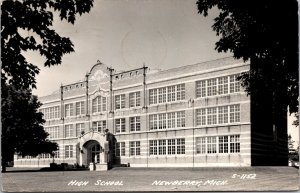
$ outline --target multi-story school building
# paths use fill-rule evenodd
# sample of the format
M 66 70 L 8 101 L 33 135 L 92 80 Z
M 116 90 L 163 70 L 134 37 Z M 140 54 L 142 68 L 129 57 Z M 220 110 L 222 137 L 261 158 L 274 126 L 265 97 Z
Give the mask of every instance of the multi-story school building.
M 63 85 L 51 95 L 38 98 L 43 104 L 40 110 L 44 115 L 46 121 L 44 128 L 49 134 L 49 138 L 59 144 L 59 149 L 53 158 L 49 155 L 45 154 L 35 157 L 22 157 L 15 156 L 14 166 L 49 166 L 51 162 L 73 164 L 89 166 L 91 162 L 98 164 L 128 164 L 132 167 L 191 167 L 214 166 L 251 166 L 251 140 L 250 99 L 245 92 L 236 78 L 239 74 L 249 70 L 249 64 L 229 57 L 167 70 L 157 71 L 151 71 L 146 66 L 124 72 L 119 72 L 101 63 L 95 64 L 83 80 L 69 85 Z M 117 139 L 114 144 L 108 145 L 106 129 Z

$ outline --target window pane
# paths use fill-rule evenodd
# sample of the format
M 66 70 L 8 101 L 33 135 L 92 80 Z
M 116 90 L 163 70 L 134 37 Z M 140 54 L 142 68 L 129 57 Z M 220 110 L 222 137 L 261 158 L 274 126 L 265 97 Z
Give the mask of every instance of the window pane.
M 199 137 L 201 138 L 197 138 L 196 141 L 196 149 L 197 153 L 201 154 L 205 154 L 206 152 L 206 138 L 204 137 Z
M 206 80 L 202 80 L 204 81 L 197 81 L 196 84 L 196 95 L 197 99 L 199 97 L 206 97 Z
M 177 154 L 185 154 L 185 139 L 183 138 L 181 139 L 177 139 Z

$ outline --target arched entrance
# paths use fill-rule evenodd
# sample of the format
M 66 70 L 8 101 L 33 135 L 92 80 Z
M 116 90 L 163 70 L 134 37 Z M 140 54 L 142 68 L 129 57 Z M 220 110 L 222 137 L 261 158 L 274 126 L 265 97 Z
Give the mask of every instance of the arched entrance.
M 87 165 L 87 166 L 91 163 L 97 164 L 100 163 L 100 159 L 103 163 L 104 160 L 101 160 L 100 156 L 102 152 L 103 153 L 104 153 L 104 149 L 103 148 L 98 141 L 94 140 L 90 140 L 86 142 L 83 145 L 82 152 L 81 150 L 82 156 L 81 154 L 82 160 L 82 165 Z
M 78 145 L 80 152 L 78 157 L 78 161 L 79 165 L 91 166 L 89 165 L 94 162 L 95 168 L 94 166 L 95 170 L 107 170 L 108 168 L 108 161 L 111 165 L 112 161 L 112 147 L 110 147 L 114 141 L 114 139 L 115 139 L 113 135 L 109 133 L 104 134 L 96 131 L 91 131 L 87 133 L 86 133 L 78 138 Z

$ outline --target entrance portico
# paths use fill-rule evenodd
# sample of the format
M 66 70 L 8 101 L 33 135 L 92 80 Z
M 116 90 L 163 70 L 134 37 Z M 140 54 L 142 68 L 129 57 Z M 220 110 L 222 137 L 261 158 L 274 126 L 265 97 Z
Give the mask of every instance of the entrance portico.
M 100 171 L 101 170 L 107 170 L 108 168 L 108 161 L 107 156 L 109 151 L 107 139 L 106 141 L 106 134 L 101 133 L 96 131 L 91 131 L 85 134 L 84 134 L 78 138 L 79 144 L 80 153 L 79 154 L 79 165 L 88 165 L 88 166 L 92 163 L 93 167 L 94 166 L 92 170 Z

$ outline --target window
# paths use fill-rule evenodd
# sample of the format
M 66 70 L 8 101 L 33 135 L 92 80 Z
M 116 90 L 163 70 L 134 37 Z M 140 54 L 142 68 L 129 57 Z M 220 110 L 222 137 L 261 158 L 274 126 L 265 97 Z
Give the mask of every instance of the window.
M 216 141 L 216 137 L 207 137 L 207 153 L 210 154 L 217 153 L 217 147 L 216 149 L 217 144 Z
M 196 150 L 197 154 L 205 154 L 206 152 L 206 138 L 204 137 L 200 137 L 196 138 Z
M 158 140 L 158 154 L 161 155 L 165 155 L 166 153 L 166 140 Z
M 116 133 L 125 132 L 126 130 L 125 122 L 125 118 L 120 118 L 122 119 L 116 119 L 115 122 Z
M 137 117 L 130 117 L 130 131 L 134 131 L 132 132 L 136 131 L 140 131 L 140 117 L 139 116 Z
M 59 126 L 55 126 L 57 127 L 53 127 L 53 137 L 51 138 L 55 139 L 59 138 Z
M 217 93 L 217 83 L 216 79 L 210 79 L 208 80 L 207 81 L 207 96 L 215 96 Z
M 92 162 L 96 163 L 100 163 L 100 156 L 101 148 L 99 144 L 95 144 L 91 149 L 92 158 Z
M 71 124 L 69 125 L 65 125 L 65 138 L 74 137 L 73 125 Z
M 166 127 L 166 114 L 158 114 L 158 129 L 165 129 Z
M 210 137 L 200 137 L 196 138 L 196 148 L 197 154 L 210 154 L 221 153 L 219 154 L 226 153 L 239 153 L 240 151 L 240 136 L 238 135 L 232 135 L 228 136 Z
M 181 154 L 185 154 L 185 139 L 183 138 L 179 138 L 181 139 L 169 139 L 151 140 L 149 142 L 149 155 L 170 155 Z
M 169 139 L 168 142 L 168 154 L 176 154 L 176 140 L 174 139 Z
M 125 156 L 125 142 L 120 142 L 120 154 L 121 156 Z
M 240 105 L 230 105 L 230 123 L 239 122 L 240 122 Z
M 140 106 L 141 100 L 140 92 L 133 92 L 135 93 L 130 93 L 129 96 L 129 103 L 130 107 L 136 107 Z
M 98 112 L 98 98 L 100 97 L 96 97 L 96 98 L 92 100 L 92 111 L 93 113 Z
M 199 125 L 206 125 L 206 109 L 197 109 L 196 112 L 196 124 Z
M 171 102 L 176 100 L 175 98 L 176 94 L 175 96 L 176 88 L 175 86 L 169 86 L 167 87 L 168 89 L 168 102 Z
M 46 119 L 50 119 L 50 108 L 46 108 L 45 111 L 45 115 Z
M 117 157 L 124 156 L 125 156 L 125 142 L 117 142 L 116 145 L 116 155 Z
M 226 77 L 222 77 L 218 78 L 218 93 L 219 95 L 223 94 L 227 94 L 228 92 L 228 76 L 224 76 Z
M 185 127 L 185 112 L 183 111 L 179 111 L 181 112 L 177 112 L 177 127 Z
M 73 116 L 73 103 L 69 103 L 71 104 L 65 104 L 65 117 L 68 117 Z
M 205 80 L 196 81 L 196 96 L 197 98 L 209 96 L 221 95 L 225 94 L 232 93 L 240 92 L 240 84 L 237 78 L 240 75 L 229 75 L 231 76 L 227 76 Z
M 156 130 L 157 128 L 157 115 L 150 115 L 149 118 L 149 124 L 150 130 Z
M 107 104 L 106 104 L 107 102 L 106 97 L 98 96 L 92 100 L 92 111 L 93 113 L 102 112 L 106 111 L 107 109 L 106 110 Z
M 51 107 L 40 109 L 39 108 L 39 112 L 43 113 L 43 118 L 47 120 L 51 119 L 55 119 L 60 118 L 60 107 L 58 106 L 54 106 L 56 107 Z
M 103 133 L 104 133 L 104 132 L 107 127 L 106 120 L 101 121 L 93 122 L 92 125 L 93 130 L 96 131 Z
M 177 96 L 177 100 L 184 100 L 185 98 L 185 84 L 179 84 L 181 85 L 177 85 L 177 91 L 176 89 Z
M 157 155 L 157 148 L 158 150 L 157 145 L 157 140 L 150 140 L 149 143 L 149 154 L 152 155 Z
M 153 124 L 153 130 L 158 129 L 158 121 L 157 123 L 158 119 L 158 115 L 150 115 L 152 116 Z M 151 129 L 151 128 L 150 127 L 150 129 Z
M 151 89 L 149 92 L 149 102 L 150 106 L 152 104 L 157 104 L 157 89 Z
M 120 94 L 122 95 L 116 95 L 115 98 L 115 109 L 121 109 L 125 108 L 125 94 Z
M 218 123 L 221 124 L 228 123 L 228 106 L 220 106 L 222 107 L 218 107 Z
M 177 154 L 185 154 L 185 139 L 183 138 L 179 139 L 177 139 Z
M 158 91 L 158 103 L 165 103 L 166 101 L 166 88 L 159 88 Z
M 197 99 L 199 97 L 206 97 L 206 80 L 202 80 L 204 81 L 197 81 L 196 84 L 196 95 Z
M 31 156 L 25 156 L 25 159 L 31 159 L 33 157 Z M 43 157 L 44 159 L 45 157 L 45 153 Z
M 167 99 L 166 100 L 167 95 L 166 97 L 167 93 L 167 88 L 165 87 L 163 88 L 162 89 L 162 103 L 165 103 Z
M 85 108 L 84 103 L 85 105 L 84 101 L 80 102 L 76 102 L 76 115 L 81 115 L 85 113 Z
M 48 154 L 42 153 L 44 154 L 40 154 L 40 158 L 43 159 L 49 159 L 50 158 L 50 154 Z M 27 159 L 29 159 L 34 158 L 32 156 L 28 156 L 28 158 L 26 155 Z
M 220 124 L 235 123 L 240 122 L 240 104 L 235 104 L 237 105 L 224 106 L 214 107 L 199 109 L 196 110 L 196 123 L 198 126 L 209 125 Z
M 53 107 L 51 107 L 50 110 L 50 119 L 54 119 L 55 117 L 54 116 L 55 112 L 55 108 Z
M 48 134 L 48 139 L 55 139 L 59 138 L 59 126 L 55 126 L 53 127 L 49 127 L 45 128 L 45 130 L 49 135 Z
M 149 103 L 150 105 L 153 104 L 169 102 L 173 102 L 179 100 L 184 100 L 185 98 L 185 84 L 181 84 L 177 85 L 174 85 L 166 87 L 158 88 L 149 90 Z
M 239 153 L 240 151 L 240 136 L 238 135 L 232 135 L 234 136 L 230 136 L 230 153 Z
M 76 126 L 76 130 L 77 136 L 81 135 L 82 131 L 84 131 L 84 123 L 77 123 Z
M 54 118 L 60 118 L 60 108 L 61 107 L 58 106 L 54 107 Z
M 96 100 L 96 111 L 94 112 L 101 112 L 102 102 L 101 104 L 102 100 L 101 102 L 101 96 L 98 96 Z
M 240 84 L 238 80 L 237 81 L 237 77 L 240 75 L 231 75 L 230 78 L 230 93 L 239 92 L 240 90 Z
M 160 115 L 157 115 L 158 119 L 158 129 L 162 129 L 162 124 L 164 120 L 163 121 L 163 117 L 162 114 L 158 114 Z
M 150 90 L 149 91 L 149 104 L 155 104 L 154 101 L 154 90 L 152 89 Z
M 130 156 L 135 156 L 140 155 L 140 141 L 131 141 L 130 144 Z
M 50 108 L 48 108 L 48 119 L 52 119 L 53 117 L 53 111 L 51 111 L 52 107 Z
M 176 122 L 176 112 L 171 112 L 173 113 L 167 113 L 167 117 L 168 121 L 167 119 L 168 125 L 167 123 L 167 128 L 175 128 Z
M 219 139 L 219 153 L 228 153 L 228 136 L 220 136 Z
M 150 130 L 162 129 L 171 128 L 185 127 L 185 111 L 181 111 L 177 112 L 165 113 L 150 115 L 149 118 L 149 122 Z
M 211 107 L 213 108 L 207 108 L 207 123 L 208 125 L 217 124 L 217 108 L 215 107 Z
M 102 110 L 103 112 L 107 110 L 107 101 L 106 97 L 102 97 Z
M 161 114 L 162 116 L 161 115 L 162 123 L 162 129 L 166 129 L 167 127 L 167 119 L 166 121 L 167 117 L 167 114 Z
M 66 146 L 65 147 L 65 158 L 72 158 L 73 156 L 73 146 L 72 145 L 68 145 Z
M 60 158 L 60 154 L 58 149 L 57 151 L 54 151 L 54 158 Z

